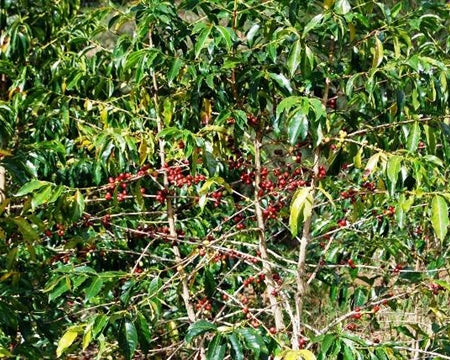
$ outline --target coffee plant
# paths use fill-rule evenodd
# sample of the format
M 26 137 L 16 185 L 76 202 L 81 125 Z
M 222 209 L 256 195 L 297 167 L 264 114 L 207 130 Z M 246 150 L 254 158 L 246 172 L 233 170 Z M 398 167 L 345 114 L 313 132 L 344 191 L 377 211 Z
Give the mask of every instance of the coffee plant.
M 445 1 L 407 0 L 313 0 L 309 1 L 211 0 L 61 1 L 0 0 L 0 357 L 16 359 L 134 358 L 139 359 L 450 359 L 449 164 L 450 159 L 449 68 L 449 6 Z

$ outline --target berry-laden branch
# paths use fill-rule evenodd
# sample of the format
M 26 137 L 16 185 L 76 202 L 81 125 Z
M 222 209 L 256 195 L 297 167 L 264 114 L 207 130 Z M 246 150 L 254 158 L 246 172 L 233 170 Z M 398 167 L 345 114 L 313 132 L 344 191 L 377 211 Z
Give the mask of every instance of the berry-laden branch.
M 276 330 L 279 331 L 285 328 L 282 312 L 275 295 L 275 289 L 272 271 L 268 256 L 263 213 L 260 202 L 260 197 L 259 193 L 261 188 L 261 155 L 260 151 L 262 146 L 261 141 L 261 133 L 257 132 L 254 142 L 255 177 L 254 204 L 258 228 L 259 251 L 260 251 L 262 260 L 263 272 L 265 275 L 265 280 L 267 288 L 267 292 L 274 318 Z
M 196 317 L 193 306 L 190 301 L 189 287 L 188 284 L 187 277 L 183 276 L 181 280 L 182 288 L 182 296 L 190 323 L 191 322 L 196 322 Z M 165 140 L 159 137 L 158 141 L 160 162 L 163 169 L 163 184 L 165 192 L 169 193 L 169 182 L 167 170 L 165 166 Z M 169 236 L 173 238 L 177 238 L 175 215 L 174 213 L 172 199 L 170 198 L 166 198 L 167 213 L 167 217 L 169 229 Z M 153 98 L 154 105 L 156 110 L 159 108 L 158 91 L 158 86 L 155 73 L 152 70 L 151 73 L 154 91 Z M 177 261 L 183 267 L 180 250 L 176 244 L 172 248 Z M 157 117 L 157 129 L 159 134 L 163 129 L 163 123 L 158 111 L 156 111 Z M 151 30 L 148 33 L 150 47 L 153 47 Z

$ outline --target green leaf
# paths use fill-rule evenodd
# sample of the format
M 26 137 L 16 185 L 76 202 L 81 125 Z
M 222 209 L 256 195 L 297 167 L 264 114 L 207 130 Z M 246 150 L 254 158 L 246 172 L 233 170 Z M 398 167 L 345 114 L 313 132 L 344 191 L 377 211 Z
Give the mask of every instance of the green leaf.
M 223 337 L 219 334 L 217 334 L 212 340 L 209 344 L 208 349 L 206 356 L 207 360 L 223 360 L 225 355 L 226 345 L 223 341 L 222 343 Z
M 198 37 L 197 38 L 195 45 L 195 57 L 196 59 L 199 55 L 202 49 L 206 46 L 208 39 L 209 36 L 211 32 L 212 28 L 211 26 L 206 26 L 200 33 Z
M 435 195 L 431 202 L 431 221 L 432 225 L 437 237 L 443 242 L 446 237 L 448 229 L 449 223 L 449 212 L 448 207 L 446 201 L 443 197 L 439 195 Z
M 60 357 L 65 350 L 70 347 L 77 337 L 78 336 L 78 332 L 77 330 L 73 328 L 69 328 L 61 338 L 58 343 L 57 349 L 56 351 L 57 357 Z
M 75 221 L 79 219 L 83 214 L 85 208 L 84 197 L 79 190 L 77 190 L 74 197 L 74 205 L 72 208 L 72 212 L 71 217 L 73 221 Z
M 0 347 L 0 358 L 4 357 L 8 357 L 9 358 L 13 356 L 6 348 L 2 347 Z
M 27 220 L 21 217 L 17 217 L 13 219 L 13 222 L 18 226 L 19 230 L 23 237 L 25 241 L 30 242 L 39 238 L 39 234 L 38 233 Z
M 383 46 L 378 36 L 375 36 L 375 46 L 376 47 L 372 48 L 373 56 L 372 64 L 372 68 L 376 68 L 380 65 L 383 60 Z
M 146 345 L 148 348 L 151 342 L 151 337 L 152 333 L 151 332 L 150 327 L 145 317 L 142 313 L 138 313 L 137 320 L 136 318 L 136 323 L 138 330 L 138 334 L 140 345 L 145 347 Z
M 321 343 L 321 353 L 324 355 L 326 355 L 331 346 L 335 340 L 335 335 L 331 334 L 327 334 L 324 338 Z
M 233 44 L 231 37 L 230 30 L 230 29 L 223 26 L 215 26 L 216 30 L 218 31 L 222 38 L 224 42 L 227 49 L 228 50 L 230 50 Z
M 390 182 L 390 194 L 393 195 L 397 181 L 399 173 L 401 169 L 401 157 L 397 156 L 391 156 L 388 161 L 386 168 L 387 176 Z
M 96 315 L 93 327 L 93 337 L 95 338 L 99 337 L 98 336 L 103 330 L 106 326 L 109 321 L 109 317 L 103 314 Z
M 298 139 L 303 140 L 306 138 L 308 131 L 308 119 L 306 115 L 299 111 L 293 115 L 290 120 L 288 126 L 287 130 L 288 134 L 288 140 L 291 145 L 297 144 Z
M 351 9 L 351 7 L 348 1 L 349 0 L 337 0 L 335 6 L 335 12 L 340 15 L 344 15 L 348 13 Z
M 407 149 L 412 152 L 416 151 L 418 146 L 421 134 L 419 123 L 416 120 L 412 126 L 409 133 L 407 143 Z
M 30 193 L 45 186 L 48 186 L 49 184 L 48 182 L 36 180 L 33 180 L 23 185 L 19 190 L 14 196 L 19 197 Z
M 247 349 L 251 350 L 254 354 L 255 358 L 259 358 L 261 353 L 266 354 L 269 352 L 263 338 L 255 329 L 246 327 L 247 328 L 243 328 L 236 330 L 243 338 L 245 342 Z
M 270 78 L 272 78 L 278 84 L 281 89 L 286 89 L 289 94 L 292 93 L 292 88 L 289 80 L 282 74 L 269 73 Z
M 137 347 L 138 343 L 138 338 L 136 329 L 134 324 L 128 319 L 127 318 L 124 322 L 123 333 L 123 338 L 125 347 L 124 351 L 127 359 L 132 359 Z
M 298 223 L 304 219 L 308 218 L 311 214 L 310 212 L 312 208 L 312 198 L 309 187 L 305 187 L 297 190 L 292 199 L 290 209 L 290 213 L 289 224 L 292 236 L 296 236 L 298 233 Z M 310 206 L 305 206 L 308 202 Z
M 287 60 L 287 67 L 289 71 L 289 74 L 291 78 L 293 77 L 301 61 L 301 41 L 297 40 L 291 50 L 289 56 Z
M 89 301 L 99 293 L 103 285 L 103 279 L 99 277 L 96 277 L 91 283 L 88 289 L 86 290 L 85 299 L 84 301 L 87 302 Z
M 291 96 L 282 100 L 278 105 L 276 111 L 276 117 L 279 118 L 281 114 L 285 111 L 289 111 L 293 106 L 296 106 L 302 103 L 303 99 L 302 97 L 295 96 Z
M 243 347 L 236 334 L 232 333 L 233 334 L 228 335 L 229 342 L 231 343 L 231 348 L 233 353 L 233 357 L 232 358 L 236 360 L 244 360 L 244 358 Z
M 194 338 L 206 332 L 214 332 L 217 330 L 217 326 L 205 320 L 200 320 L 196 322 L 192 324 L 191 324 L 187 331 L 185 338 L 185 341 L 189 343 Z
M 178 56 L 172 63 L 172 64 L 167 75 L 167 77 L 169 85 L 171 84 L 173 80 L 177 77 L 181 68 L 183 64 L 183 62 Z
M 38 206 L 47 202 L 51 199 L 52 193 L 52 185 L 48 185 L 44 187 L 39 189 L 33 196 L 31 203 L 32 207 L 32 209 L 34 209 Z
M 445 289 L 450 292 L 450 283 L 447 282 L 443 280 L 433 280 L 433 282 L 441 286 Z
M 321 23 L 324 16 L 323 14 L 319 14 L 315 16 L 307 23 L 303 30 L 303 37 L 311 30 L 315 28 Z

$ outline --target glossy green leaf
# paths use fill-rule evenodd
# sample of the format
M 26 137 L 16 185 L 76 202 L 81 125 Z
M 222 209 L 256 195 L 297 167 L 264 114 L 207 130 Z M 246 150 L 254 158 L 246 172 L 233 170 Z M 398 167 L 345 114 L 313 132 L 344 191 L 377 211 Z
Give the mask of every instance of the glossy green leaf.
M 309 32 L 317 27 L 322 21 L 324 17 L 324 15 L 323 14 L 319 14 L 315 16 L 314 16 L 306 25 L 303 30 L 303 36 L 304 36 Z
M 183 66 L 183 62 L 181 58 L 177 57 L 172 63 L 171 66 L 167 75 L 168 82 L 170 85 L 173 81 L 178 75 L 182 66 Z
M 413 122 L 415 123 L 411 126 L 407 141 L 407 149 L 412 152 L 416 151 L 419 144 L 421 134 L 420 127 L 418 122 Z
M 219 33 L 222 38 L 227 50 L 230 50 L 233 44 L 230 31 L 232 31 L 230 29 L 219 25 L 220 26 L 216 26 L 215 28 Z
M 286 90 L 289 94 L 292 93 L 292 88 L 290 82 L 283 74 L 269 73 L 270 78 L 272 78 L 280 88 Z
M 201 51 L 207 44 L 212 28 L 212 27 L 208 25 L 204 27 L 204 28 L 200 33 L 196 40 L 195 45 L 195 59 L 199 56 Z
M 206 357 L 207 360 L 223 360 L 225 356 L 226 345 L 224 341 L 223 342 L 224 338 L 219 334 L 216 334 L 210 343 L 209 343 L 207 352 Z
M 386 168 L 387 176 L 390 182 L 390 190 L 391 196 L 394 192 L 394 191 L 398 178 L 399 173 L 401 169 L 401 157 L 397 156 L 393 156 L 388 159 L 388 160 Z
M 351 6 L 348 0 L 336 0 L 335 5 L 334 7 L 337 14 L 344 15 L 348 13 L 351 9 Z
M 292 78 L 296 72 L 297 69 L 300 64 L 301 60 L 302 45 L 300 40 L 296 40 L 293 47 L 291 48 L 290 53 L 287 60 L 287 67 L 289 71 L 290 77 Z
M 308 133 L 308 120 L 307 116 L 299 111 L 292 116 L 289 122 L 287 130 L 288 134 L 289 143 L 292 145 L 296 144 L 298 140 L 304 140 Z
M 214 324 L 208 321 L 204 320 L 200 320 L 190 325 L 188 329 L 186 334 L 185 339 L 186 342 L 190 342 L 196 337 L 204 333 L 209 332 L 214 332 L 217 330 L 217 326 Z
M 103 279 L 100 277 L 95 277 L 92 281 L 89 287 L 87 288 L 84 301 L 87 302 L 89 301 L 97 295 L 100 291 L 103 285 Z
M 138 345 L 138 337 L 135 324 L 128 319 L 127 318 L 124 322 L 123 331 L 123 343 L 125 346 L 123 350 L 127 359 L 132 359 Z
M 247 327 L 245 328 L 241 328 L 237 330 L 238 334 L 243 338 L 246 346 L 245 347 L 253 352 L 257 359 L 261 353 L 268 354 L 268 350 L 263 338 L 258 332 L 258 331 L 252 328 Z
M 230 343 L 231 344 L 231 348 L 233 356 L 233 359 L 238 360 L 244 360 L 243 346 L 239 340 L 237 335 L 234 332 L 228 335 L 229 344 Z
M 36 180 L 32 180 L 21 187 L 18 191 L 14 196 L 19 197 L 33 192 L 45 186 L 48 186 L 49 184 L 48 182 Z

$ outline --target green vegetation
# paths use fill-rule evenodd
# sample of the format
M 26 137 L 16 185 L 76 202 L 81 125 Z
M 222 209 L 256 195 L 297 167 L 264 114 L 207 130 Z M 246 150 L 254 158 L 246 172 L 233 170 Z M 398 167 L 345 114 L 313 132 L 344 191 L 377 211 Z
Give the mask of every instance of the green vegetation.
M 405 0 L 377 2 L 373 0 L 273 1 L 242 0 L 124 1 L 83 8 L 79 1 L 0 0 L 0 357 L 24 359 L 84 358 L 215 359 L 450 359 L 449 163 L 450 159 L 449 71 L 449 6 L 443 1 Z

